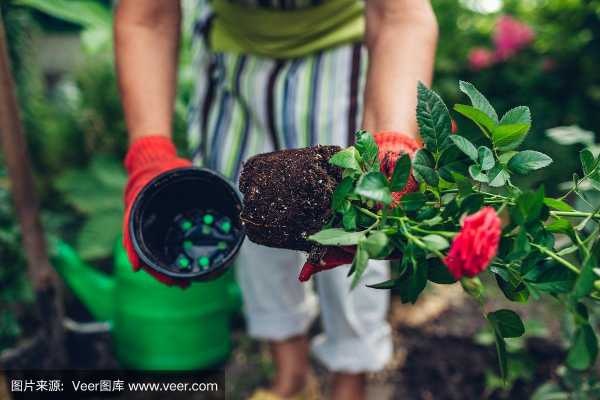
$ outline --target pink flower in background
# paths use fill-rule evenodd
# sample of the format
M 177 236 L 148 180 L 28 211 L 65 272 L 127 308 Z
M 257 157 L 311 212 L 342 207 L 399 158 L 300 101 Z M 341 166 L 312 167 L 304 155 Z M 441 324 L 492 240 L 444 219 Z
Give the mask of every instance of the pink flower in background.
M 496 57 L 500 60 L 506 60 L 515 54 L 520 50 L 531 44 L 535 36 L 533 29 L 525 23 L 521 22 L 510 16 L 501 16 L 497 22 L 493 38 L 496 48 Z
M 470 51 L 468 58 L 469 62 L 470 68 L 477 71 L 490 67 L 494 62 L 494 56 L 493 52 L 488 49 L 484 48 L 475 48 Z

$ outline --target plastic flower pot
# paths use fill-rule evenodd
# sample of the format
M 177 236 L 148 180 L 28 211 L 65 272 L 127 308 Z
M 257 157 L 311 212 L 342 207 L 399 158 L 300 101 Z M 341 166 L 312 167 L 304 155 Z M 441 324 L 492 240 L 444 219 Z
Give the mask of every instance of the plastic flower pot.
M 144 264 L 157 271 L 172 278 L 199 281 L 212 280 L 224 273 L 231 265 L 244 240 L 244 229 L 240 220 L 241 200 L 239 193 L 226 179 L 216 172 L 202 168 L 191 167 L 173 170 L 158 176 L 147 185 L 138 196 L 133 204 L 129 224 L 130 236 L 136 252 Z

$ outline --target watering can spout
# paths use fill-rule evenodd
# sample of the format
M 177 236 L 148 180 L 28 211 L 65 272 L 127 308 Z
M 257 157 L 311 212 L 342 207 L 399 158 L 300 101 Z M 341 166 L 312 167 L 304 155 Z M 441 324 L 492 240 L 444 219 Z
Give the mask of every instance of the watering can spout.
M 100 271 L 85 263 L 70 246 L 63 242 L 58 241 L 54 246 L 52 257 L 52 263 L 58 272 L 81 301 L 87 306 L 94 318 L 100 321 L 112 321 L 114 312 L 114 294 L 115 282 L 112 277 Z

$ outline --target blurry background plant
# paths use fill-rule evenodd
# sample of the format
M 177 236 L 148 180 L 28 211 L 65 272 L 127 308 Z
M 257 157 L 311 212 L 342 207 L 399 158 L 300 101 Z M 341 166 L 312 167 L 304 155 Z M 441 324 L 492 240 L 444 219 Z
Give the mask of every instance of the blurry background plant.
M 126 148 L 126 133 L 116 85 L 111 44 L 112 0 L 5 0 L 0 2 L 0 9 L 7 33 L 23 118 L 38 179 L 46 226 L 51 234 L 73 243 L 81 255 L 89 260 L 101 263 L 108 259 L 120 230 L 121 192 L 124 176 L 120 163 Z M 528 183 L 535 185 L 544 182 L 548 195 L 556 194 L 560 183 L 571 180 L 569 173 L 579 167 L 578 151 L 596 141 L 593 132 L 600 132 L 600 68 L 600 0 L 432 0 L 439 20 L 440 36 L 434 89 L 450 104 L 459 102 L 456 82 L 460 79 L 473 82 L 490 98 L 497 109 L 505 110 L 514 104 L 528 104 L 536 120 L 524 146 L 546 152 L 556 161 Z M 9 197 L 0 189 L 0 308 L 27 298 L 27 289 L 22 283 L 23 262 L 18 245 L 18 234 L 10 215 Z M 186 12 L 175 123 L 176 141 L 184 151 L 185 115 L 193 84 L 191 38 L 192 12 Z M 2 312 L 0 320 L 0 349 L 13 341 L 19 329 L 13 314 Z M 550 136 L 569 142 L 569 147 L 557 146 L 545 133 L 549 128 L 581 126 L 550 131 Z M 459 131 L 467 135 L 471 125 L 458 119 Z M 195 4 L 192 0 L 183 2 L 188 10 Z
M 7 190 L 7 180 L 4 171 L 0 169 L 0 311 L 0 351 L 13 345 L 17 337 L 22 334 L 24 329 L 19 323 L 20 318 L 32 311 L 31 307 L 33 299 L 23 273 L 26 267 L 25 259 L 21 251 L 19 232 L 15 224 L 14 213 L 10 203 L 10 194 Z
M 544 181 L 548 194 L 556 194 L 558 182 L 569 180 L 568 172 L 578 168 L 578 158 L 574 153 L 582 147 L 572 146 L 573 153 L 566 152 L 545 137 L 545 130 L 559 126 L 578 125 L 584 129 L 597 132 L 600 125 L 600 113 L 596 112 L 600 99 L 600 71 L 596 66 L 600 58 L 600 1 L 596 0 L 503 0 L 441 0 L 434 3 L 440 25 L 440 39 L 434 88 L 450 104 L 458 101 L 455 83 L 458 79 L 474 82 L 492 101 L 497 109 L 508 109 L 511 104 L 528 104 L 536 120 L 525 146 L 532 145 L 551 156 L 556 162 L 532 184 Z M 458 120 L 459 128 L 471 129 L 465 121 Z

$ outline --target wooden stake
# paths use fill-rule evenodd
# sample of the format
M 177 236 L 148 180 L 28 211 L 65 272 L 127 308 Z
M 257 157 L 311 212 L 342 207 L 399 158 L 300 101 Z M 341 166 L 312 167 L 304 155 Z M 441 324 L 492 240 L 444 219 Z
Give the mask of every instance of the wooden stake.
M 4 155 L 4 159 L 11 184 L 11 192 L 21 229 L 23 244 L 27 259 L 27 272 L 36 296 L 36 301 L 43 332 L 48 341 L 48 349 L 51 354 L 51 364 L 46 367 L 53 368 L 60 367 L 64 359 L 63 326 L 63 307 L 58 276 L 50 264 L 48 256 L 44 232 L 40 221 L 39 208 L 31 165 L 19 112 L 18 104 L 10 64 L 3 21 L 0 14 L 0 142 Z

